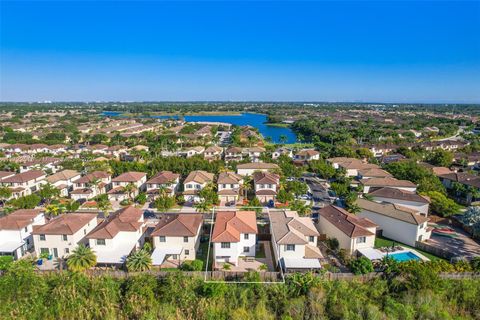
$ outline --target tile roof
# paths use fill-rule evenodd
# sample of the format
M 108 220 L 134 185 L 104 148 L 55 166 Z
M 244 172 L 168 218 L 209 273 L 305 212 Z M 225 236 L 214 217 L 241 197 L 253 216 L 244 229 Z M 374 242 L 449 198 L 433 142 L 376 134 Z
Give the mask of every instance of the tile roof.
M 457 173 L 452 173 L 440 175 L 439 177 L 443 179 L 447 179 L 451 181 L 475 187 L 480 188 L 480 177 L 478 176 L 463 172 L 455 172 Z
M 388 203 L 380 203 L 360 198 L 355 203 L 362 209 L 372 212 L 395 219 L 411 224 L 418 225 L 428 221 L 428 218 L 419 214 L 414 210 L 404 207 L 400 205 Z
M 377 197 L 388 198 L 409 201 L 423 203 L 427 204 L 431 201 L 426 197 L 419 195 L 415 192 L 408 191 L 394 188 L 383 187 L 385 188 L 376 189 L 368 193 L 372 196 Z
M 109 173 L 102 171 L 94 171 L 74 181 L 74 183 L 89 183 L 96 179 L 102 179 L 109 178 L 111 175 Z
M 170 171 L 161 171 L 147 181 L 147 184 L 167 184 L 173 182 L 180 177 L 180 175 L 172 172 Z
M 13 176 L 5 178 L 0 182 L 5 183 L 20 183 L 27 182 L 36 179 L 46 175 L 45 174 L 44 172 L 40 170 L 31 170 L 21 173 L 17 174 Z
M 179 213 L 181 214 L 161 214 L 159 222 L 150 236 L 168 236 L 177 237 L 190 236 L 188 237 L 196 236 L 200 226 L 203 222 L 203 218 L 201 214 Z
M 19 230 L 27 226 L 33 222 L 33 219 L 43 212 L 41 209 L 20 209 L 13 212 L 6 216 L 0 217 L 0 230 Z
M 61 235 L 65 234 L 70 235 L 74 234 L 80 230 L 92 220 L 96 219 L 97 214 L 93 213 L 70 213 L 61 215 L 51 220 L 47 224 L 40 226 L 33 226 L 33 234 L 40 234 Z
M 237 169 L 259 169 L 257 170 L 266 169 L 279 169 L 279 167 L 277 164 L 271 163 L 253 162 L 255 163 L 246 163 L 237 165 Z
M 133 172 L 126 172 L 112 179 L 112 182 L 137 182 L 141 180 L 142 178 L 146 177 L 146 173 L 142 172 L 135 172 L 131 171 Z
M 195 182 L 202 184 L 204 183 L 211 182 L 214 180 L 214 174 L 204 171 L 201 170 L 191 171 L 190 173 L 186 178 L 184 182 L 184 183 Z
M 279 184 L 279 182 L 280 176 L 276 174 L 265 172 L 254 172 L 253 175 L 253 179 L 255 184 Z
M 217 211 L 212 237 L 212 242 L 240 242 L 240 235 L 245 233 L 252 234 L 256 234 L 258 233 L 256 221 L 256 215 L 255 211 Z
M 221 172 L 218 177 L 217 182 L 219 184 L 239 184 L 239 183 L 242 179 L 243 178 L 239 175 L 235 173 L 231 172 Z
M 377 225 L 368 219 L 358 217 L 339 207 L 333 205 L 329 205 L 319 210 L 319 214 L 321 218 L 328 221 L 338 229 L 351 238 L 363 236 L 370 236 L 375 234 L 366 228 L 374 228 L 378 227 Z M 319 225 L 321 222 L 320 218 Z
M 117 211 L 104 220 L 86 236 L 90 239 L 113 239 L 118 233 L 122 231 L 127 232 L 136 232 L 142 228 L 143 222 L 141 221 L 143 217 L 143 210 L 136 208 L 132 206 L 128 206 Z
M 52 175 L 47 177 L 46 180 L 50 183 L 54 183 L 59 181 L 68 180 L 76 176 L 78 176 L 81 174 L 80 173 L 74 170 L 63 170 L 61 171 L 56 173 Z
M 276 242 L 279 244 L 308 244 L 306 237 L 313 236 L 319 236 L 320 234 L 316 229 L 312 221 L 309 217 L 299 217 L 297 213 L 298 212 L 285 210 L 280 212 L 270 212 L 270 219 L 272 231 Z
M 366 186 L 375 187 L 408 187 L 412 188 L 417 187 L 415 186 L 417 185 L 410 181 L 406 180 L 399 180 L 394 178 L 388 177 L 384 178 L 378 178 L 362 179 L 361 178 L 360 183 Z

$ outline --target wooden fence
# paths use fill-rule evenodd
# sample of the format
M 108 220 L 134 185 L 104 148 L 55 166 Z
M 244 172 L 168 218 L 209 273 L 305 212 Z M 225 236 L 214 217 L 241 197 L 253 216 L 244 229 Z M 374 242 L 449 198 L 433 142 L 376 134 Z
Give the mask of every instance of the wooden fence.
M 448 251 L 438 247 L 430 245 L 424 242 L 418 242 L 417 240 L 415 247 L 426 252 L 433 254 L 433 255 L 441 257 L 448 260 L 452 259 L 454 256 L 451 251 Z

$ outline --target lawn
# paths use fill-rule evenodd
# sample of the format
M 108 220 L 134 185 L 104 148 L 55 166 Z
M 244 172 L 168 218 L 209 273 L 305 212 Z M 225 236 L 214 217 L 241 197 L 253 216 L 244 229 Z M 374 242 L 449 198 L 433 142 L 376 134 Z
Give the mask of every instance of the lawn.
M 264 244 L 262 243 L 260 243 L 259 248 L 256 253 L 255 258 L 266 258 Z
M 197 259 L 203 261 L 204 265 L 204 269 L 207 261 L 208 249 L 209 241 L 208 241 L 200 244 L 199 253 L 197 253 Z M 211 270 L 212 264 L 212 257 L 213 253 L 211 249 L 210 255 L 210 259 L 208 259 L 208 269 L 206 270 Z
M 395 245 L 400 245 L 417 251 L 429 259 L 433 261 L 436 260 L 446 260 L 442 258 L 434 255 L 430 253 L 424 251 L 407 245 L 399 242 L 398 241 L 394 241 L 390 239 L 378 236 L 377 236 L 375 240 L 375 248 L 386 247 L 391 247 L 393 244 L 395 242 Z

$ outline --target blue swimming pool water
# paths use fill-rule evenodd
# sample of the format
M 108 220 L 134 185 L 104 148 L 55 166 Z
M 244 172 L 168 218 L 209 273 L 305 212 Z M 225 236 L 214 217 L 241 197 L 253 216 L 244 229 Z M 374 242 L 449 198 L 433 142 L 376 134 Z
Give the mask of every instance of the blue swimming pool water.
M 402 262 L 412 260 L 421 260 L 421 258 L 411 252 L 403 252 L 399 253 L 393 253 L 388 255 L 398 261 Z

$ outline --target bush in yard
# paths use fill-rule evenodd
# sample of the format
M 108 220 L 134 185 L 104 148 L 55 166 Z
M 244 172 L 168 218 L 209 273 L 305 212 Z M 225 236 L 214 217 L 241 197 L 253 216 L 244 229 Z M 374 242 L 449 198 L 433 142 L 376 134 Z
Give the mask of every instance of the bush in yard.
M 355 275 L 366 274 L 374 271 L 373 265 L 371 261 L 368 258 L 364 257 L 360 257 L 359 259 L 353 260 L 350 262 L 349 267 L 351 270 Z
M 186 271 L 202 271 L 203 269 L 203 261 L 196 259 L 197 260 L 189 261 L 185 261 L 180 267 L 181 270 Z
M 471 261 L 470 263 L 473 271 L 476 272 L 480 272 L 480 257 L 474 257 Z

